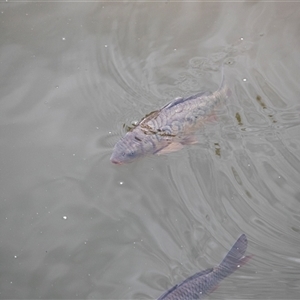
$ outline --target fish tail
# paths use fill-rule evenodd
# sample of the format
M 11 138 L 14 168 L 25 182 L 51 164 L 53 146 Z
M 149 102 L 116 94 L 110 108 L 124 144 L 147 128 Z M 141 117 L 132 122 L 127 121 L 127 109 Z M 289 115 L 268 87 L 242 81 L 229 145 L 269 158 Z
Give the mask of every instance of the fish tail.
M 229 275 L 242 265 L 246 263 L 250 257 L 249 256 L 245 256 L 245 254 L 247 247 L 248 242 L 245 234 L 242 234 L 235 243 L 217 268 L 219 272 L 220 272 L 222 277 L 225 277 Z

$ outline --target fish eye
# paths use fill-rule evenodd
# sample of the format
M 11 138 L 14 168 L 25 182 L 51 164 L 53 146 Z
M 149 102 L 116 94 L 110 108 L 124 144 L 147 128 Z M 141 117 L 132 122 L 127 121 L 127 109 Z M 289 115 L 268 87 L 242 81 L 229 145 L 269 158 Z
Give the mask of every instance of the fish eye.
M 129 158 L 130 157 L 133 157 L 134 155 L 134 151 L 133 153 L 132 151 L 128 153 Z

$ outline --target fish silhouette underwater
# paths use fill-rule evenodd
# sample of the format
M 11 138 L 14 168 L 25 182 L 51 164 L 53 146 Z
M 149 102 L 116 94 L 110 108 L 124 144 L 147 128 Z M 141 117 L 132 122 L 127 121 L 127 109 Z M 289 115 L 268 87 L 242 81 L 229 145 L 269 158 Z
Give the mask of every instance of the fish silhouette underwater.
M 128 163 L 145 156 L 153 154 L 164 154 L 179 150 L 185 145 L 197 143 L 195 133 L 212 115 L 214 109 L 231 95 L 231 91 L 225 83 L 222 67 L 222 81 L 218 90 L 212 93 L 208 92 L 201 93 L 185 98 L 177 98 L 167 104 L 160 109 L 152 112 L 147 115 L 135 126 L 128 131 L 115 145 L 110 159 L 112 163 L 121 164 Z
M 201 299 L 216 289 L 219 283 L 226 277 L 233 273 L 237 269 L 241 266 L 246 263 L 250 256 L 244 256 L 247 248 L 247 238 L 245 234 L 242 234 L 237 240 L 225 257 L 221 263 L 217 266 L 203 271 L 195 274 L 185 280 L 181 283 L 176 285 L 170 289 L 158 298 L 158 300 L 188 300 Z

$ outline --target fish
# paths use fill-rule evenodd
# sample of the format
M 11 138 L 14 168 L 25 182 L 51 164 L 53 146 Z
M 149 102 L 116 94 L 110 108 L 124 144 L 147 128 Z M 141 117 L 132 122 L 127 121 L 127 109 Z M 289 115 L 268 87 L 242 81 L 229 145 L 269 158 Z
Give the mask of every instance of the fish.
M 143 118 L 136 125 L 129 129 L 127 133 L 115 144 L 110 160 L 113 164 L 120 164 L 129 163 L 139 158 L 154 154 L 165 154 L 180 150 L 186 145 L 194 144 L 198 142 L 195 136 L 195 132 L 208 120 L 212 117 L 213 110 L 224 101 L 226 101 L 231 94 L 229 87 L 225 84 L 223 68 L 222 69 L 222 79 L 219 89 L 212 93 L 208 92 L 202 92 L 186 98 L 179 97 L 168 103 L 160 109 L 152 112 L 148 114 Z
M 251 256 L 244 256 L 247 248 L 247 238 L 245 234 L 242 234 L 237 240 L 225 257 L 221 263 L 217 266 L 197 273 L 188 278 L 179 284 L 176 285 L 160 296 L 157 300 L 189 300 L 202 299 L 217 288 L 218 284 L 226 277 L 233 273 L 237 269 L 241 266 L 246 263 Z

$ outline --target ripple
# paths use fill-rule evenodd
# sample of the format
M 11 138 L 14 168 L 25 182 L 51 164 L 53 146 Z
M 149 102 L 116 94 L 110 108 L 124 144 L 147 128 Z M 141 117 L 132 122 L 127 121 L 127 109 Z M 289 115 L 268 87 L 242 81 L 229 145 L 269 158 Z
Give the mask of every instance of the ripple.
M 248 253 L 253 255 L 251 260 L 216 290 L 212 297 L 220 299 L 299 299 L 300 194 L 299 181 L 300 159 L 299 52 L 299 17 L 297 4 L 265 3 L 238 3 L 167 2 L 75 3 L 71 6 L 63 3 L 17 4 L 3 5 L 1 16 L 3 35 L 1 42 L 1 195 L 1 298 L 93 298 L 110 299 L 157 298 L 161 293 L 190 275 L 219 263 L 235 239 L 244 231 L 249 240 Z M 197 133 L 199 143 L 169 155 L 148 157 L 128 165 L 116 166 L 110 163 L 109 158 L 113 145 L 124 132 L 123 124 L 129 124 L 178 96 L 187 96 L 201 91 L 214 90 L 219 86 L 222 63 L 232 95 L 226 104 L 215 112 L 216 121 L 206 124 Z

